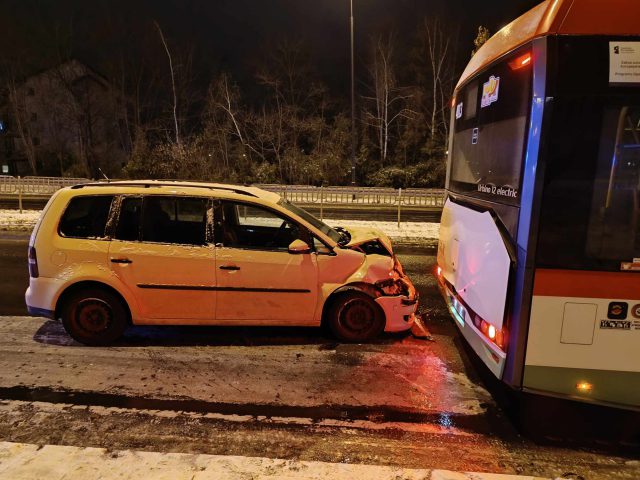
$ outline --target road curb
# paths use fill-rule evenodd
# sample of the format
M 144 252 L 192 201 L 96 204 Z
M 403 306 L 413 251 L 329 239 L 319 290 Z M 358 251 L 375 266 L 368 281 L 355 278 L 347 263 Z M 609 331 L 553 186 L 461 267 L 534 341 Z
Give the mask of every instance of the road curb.
M 111 451 L 101 448 L 48 445 L 43 446 L 22 443 L 0 442 L 0 478 L 16 480 L 45 478 L 49 480 L 83 480 L 90 479 L 101 480 L 139 478 L 151 479 L 192 480 L 290 479 L 317 480 L 329 478 L 333 480 L 373 479 L 382 480 L 543 480 L 539 477 L 485 473 L 466 473 L 441 470 L 413 469 L 385 466 L 276 459 L 259 457 L 226 456 L 199 454 L 165 453 L 127 450 L 121 451 Z

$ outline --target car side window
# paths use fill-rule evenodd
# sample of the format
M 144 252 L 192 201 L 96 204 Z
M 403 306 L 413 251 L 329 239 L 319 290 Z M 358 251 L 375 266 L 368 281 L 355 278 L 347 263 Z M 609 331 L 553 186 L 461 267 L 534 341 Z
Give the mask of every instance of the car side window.
M 259 206 L 233 202 L 222 202 L 221 207 L 218 209 L 214 235 L 217 242 L 227 247 L 264 250 L 279 250 L 286 251 L 291 242 L 297 239 L 306 240 L 306 231 L 294 222 L 268 209 Z
M 163 196 L 149 196 L 144 198 L 142 216 L 142 241 L 148 242 L 191 245 L 206 245 L 207 205 L 207 198 L 187 198 Z
M 207 243 L 206 237 L 207 213 L 208 200 L 204 198 L 157 196 L 149 196 L 147 197 L 127 197 L 122 200 L 117 227 L 114 237 L 119 240 L 132 241 L 189 245 L 203 245 Z
M 333 252 L 330 248 L 325 245 L 322 241 L 315 237 L 313 237 L 313 250 L 319 254 L 328 255 L 332 254 Z
M 119 240 L 130 241 L 136 241 L 140 239 L 140 224 L 142 208 L 142 197 L 127 197 L 122 200 L 117 227 L 114 237 Z
M 59 224 L 59 234 L 64 237 L 77 238 L 104 238 L 106 225 L 113 198 L 113 196 L 102 196 L 81 196 L 73 198 L 65 210 Z

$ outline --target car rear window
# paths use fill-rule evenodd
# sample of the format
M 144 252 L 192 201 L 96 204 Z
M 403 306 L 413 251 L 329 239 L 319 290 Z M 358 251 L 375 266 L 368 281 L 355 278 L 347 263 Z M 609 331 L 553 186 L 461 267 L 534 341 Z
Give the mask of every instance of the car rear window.
M 105 229 L 113 197 L 114 196 L 81 196 L 73 198 L 67 207 L 61 219 L 59 226 L 59 232 L 61 236 L 73 238 L 105 238 Z

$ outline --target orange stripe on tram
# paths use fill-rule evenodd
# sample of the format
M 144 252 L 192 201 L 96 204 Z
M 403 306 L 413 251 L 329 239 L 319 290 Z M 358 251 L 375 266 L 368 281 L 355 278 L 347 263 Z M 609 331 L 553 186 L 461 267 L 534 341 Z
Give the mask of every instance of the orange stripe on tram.
M 590 298 L 607 298 L 636 300 L 640 299 L 640 273 L 622 272 L 596 272 L 571 270 L 537 269 L 535 275 L 533 295 L 540 296 L 573 297 Z

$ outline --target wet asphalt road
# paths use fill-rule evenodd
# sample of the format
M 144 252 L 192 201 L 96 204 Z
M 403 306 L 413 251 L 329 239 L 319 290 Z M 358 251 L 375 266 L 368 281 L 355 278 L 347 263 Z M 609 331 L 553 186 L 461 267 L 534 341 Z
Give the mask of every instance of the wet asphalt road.
M 421 310 L 435 341 L 418 340 L 408 335 L 388 335 L 369 345 L 342 345 L 317 328 L 136 327 L 118 344 L 109 348 L 88 348 L 74 343 L 56 322 L 24 317 L 23 296 L 27 281 L 25 236 L 0 238 L 0 320 L 0 440 L 42 444 L 56 444 L 142 450 L 256 456 L 411 467 L 527 474 L 554 478 L 572 472 L 586 479 L 640 479 L 638 452 L 623 446 L 603 449 L 537 444 L 520 436 L 510 420 L 494 400 L 482 381 L 483 375 L 461 345 L 431 275 L 435 252 L 415 247 L 398 249 L 400 258 L 421 294 Z

